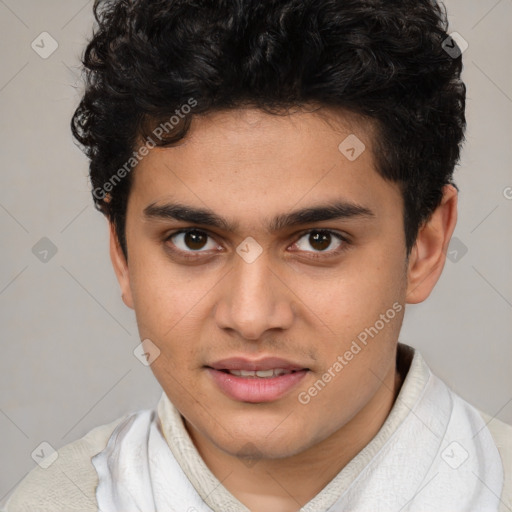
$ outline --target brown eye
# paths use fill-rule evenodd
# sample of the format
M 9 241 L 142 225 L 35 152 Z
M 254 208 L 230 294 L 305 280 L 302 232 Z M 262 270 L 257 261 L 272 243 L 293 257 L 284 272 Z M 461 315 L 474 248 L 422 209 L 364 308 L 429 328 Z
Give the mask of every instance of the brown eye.
M 311 233 L 309 236 L 309 242 L 314 249 L 322 251 L 328 248 L 331 242 L 331 235 L 328 233 L 320 233 Z
M 184 234 L 184 242 L 189 249 L 196 250 L 202 249 L 205 246 L 207 238 L 206 234 L 198 231 L 191 231 Z
M 295 245 L 302 251 L 315 253 L 316 252 L 320 252 L 335 253 L 345 242 L 344 238 L 340 235 L 334 232 L 327 230 L 312 230 L 302 235 Z M 308 245 L 314 250 L 308 250 Z
M 167 242 L 171 242 L 180 252 L 206 252 L 201 249 L 211 250 L 216 248 L 217 246 L 206 232 L 198 230 L 183 230 L 173 234 L 167 238 Z

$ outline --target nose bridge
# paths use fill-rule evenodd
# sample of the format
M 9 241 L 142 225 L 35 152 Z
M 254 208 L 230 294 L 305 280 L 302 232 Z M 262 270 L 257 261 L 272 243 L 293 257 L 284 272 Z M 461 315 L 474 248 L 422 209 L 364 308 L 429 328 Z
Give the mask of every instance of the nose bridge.
M 217 322 L 220 327 L 233 329 L 246 339 L 260 339 L 265 330 L 278 328 L 285 329 L 289 327 L 293 318 L 293 315 L 289 298 L 273 272 L 268 253 L 263 253 L 253 261 L 245 260 L 241 257 L 235 260 L 232 271 L 228 275 L 228 280 L 222 297 L 217 307 Z

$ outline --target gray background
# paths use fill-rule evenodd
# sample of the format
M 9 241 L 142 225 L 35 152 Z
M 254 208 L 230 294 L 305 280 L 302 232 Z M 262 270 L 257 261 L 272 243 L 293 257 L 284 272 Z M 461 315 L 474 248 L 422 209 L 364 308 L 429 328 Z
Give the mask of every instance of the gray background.
M 86 158 L 73 143 L 68 124 L 80 97 L 78 61 L 92 26 L 92 0 L 0 0 L 1 66 L 0 70 L 1 152 L 0 222 L 1 226 L 0 303 L 2 334 L 0 365 L 0 500 L 36 465 L 30 455 L 43 440 L 58 448 L 84 435 L 95 426 L 110 422 L 130 411 L 154 406 L 162 392 L 151 372 L 132 355 L 139 342 L 133 311 L 124 307 L 109 259 L 107 225 L 102 215 L 94 210 L 88 187 Z M 419 348 L 434 371 L 465 399 L 499 419 L 512 423 L 512 321 L 512 237 L 511 230 L 512 188 L 512 72 L 510 67 L 512 0 L 447 0 L 451 31 L 458 31 L 470 44 L 464 55 L 465 69 L 463 77 L 468 87 L 468 133 L 462 160 L 455 176 L 460 189 L 459 216 L 451 258 L 435 291 L 425 303 L 408 307 L 400 340 Z M 45 30 L 58 42 L 58 49 L 46 59 L 41 58 L 30 45 Z M 55 255 L 49 252 L 45 263 L 33 253 L 42 237 L 46 237 L 58 248 Z

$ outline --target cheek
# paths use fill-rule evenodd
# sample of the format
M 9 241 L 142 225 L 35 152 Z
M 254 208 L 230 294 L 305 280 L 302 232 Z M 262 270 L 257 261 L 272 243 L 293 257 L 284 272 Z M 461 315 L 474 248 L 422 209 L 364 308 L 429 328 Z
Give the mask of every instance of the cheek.
M 181 298 L 183 291 L 181 285 L 169 275 L 168 270 L 159 265 L 155 265 L 149 258 L 139 257 L 134 252 L 130 265 L 130 284 L 140 336 L 154 341 L 157 345 L 161 345 L 166 336 L 170 334 L 175 326 L 186 311 L 186 303 Z
M 319 315 L 334 332 L 351 332 L 374 324 L 396 301 L 403 302 L 405 298 L 406 282 L 405 264 L 403 259 L 397 255 L 393 257 L 378 255 L 375 251 L 373 254 L 359 254 L 345 266 L 341 266 L 337 274 L 313 294 L 308 295 L 312 306 L 316 304 Z
M 159 257 L 150 257 L 149 251 L 145 254 L 134 254 L 130 271 L 130 279 L 138 327 L 141 339 L 149 338 L 158 346 L 164 359 L 173 367 L 176 360 L 183 362 L 193 361 L 194 353 L 197 349 L 195 341 L 201 338 L 201 330 L 209 314 L 210 305 L 208 292 L 213 290 L 219 278 L 215 272 L 200 271 L 199 267 L 182 269 Z M 182 364 L 179 370 L 186 369 L 191 365 Z
M 403 317 L 406 285 L 404 260 L 397 254 L 392 257 L 375 252 L 362 256 L 320 290 L 317 289 L 308 305 L 318 314 L 322 343 L 322 349 L 318 348 L 324 372 L 330 370 L 335 375 L 328 386 L 333 393 L 335 389 L 352 389 L 349 400 L 356 402 L 378 384 L 370 370 L 377 375 L 383 375 L 391 362 L 394 346 L 398 338 Z M 328 396 L 332 393 L 326 392 L 318 402 L 328 401 Z

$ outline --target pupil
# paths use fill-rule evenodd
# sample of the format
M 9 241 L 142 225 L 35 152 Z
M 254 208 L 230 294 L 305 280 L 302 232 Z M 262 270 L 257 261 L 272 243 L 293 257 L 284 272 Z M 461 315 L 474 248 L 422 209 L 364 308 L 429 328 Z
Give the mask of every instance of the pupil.
M 318 250 L 323 250 L 329 247 L 331 235 L 328 233 L 323 233 L 318 232 L 310 235 L 310 242 L 313 247 Z
M 193 231 L 185 233 L 185 242 L 187 246 L 191 249 L 196 250 L 203 248 L 206 242 L 206 238 L 202 232 L 196 231 Z

